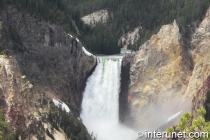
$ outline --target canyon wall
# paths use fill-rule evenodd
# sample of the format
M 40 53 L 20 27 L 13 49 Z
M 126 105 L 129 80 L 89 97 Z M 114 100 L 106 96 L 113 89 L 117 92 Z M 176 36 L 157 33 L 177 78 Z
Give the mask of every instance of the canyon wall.
M 9 121 L 13 128 L 16 132 L 15 133 L 19 135 L 22 139 L 29 139 L 33 140 L 42 139 L 50 140 L 54 138 L 61 140 L 66 140 L 66 135 L 72 139 L 77 138 L 83 139 L 87 139 L 87 140 L 91 139 L 86 128 L 82 123 L 81 120 L 73 116 L 75 115 L 71 112 L 67 114 L 65 111 L 61 112 L 61 109 L 56 108 L 49 95 L 42 92 L 38 89 L 30 82 L 26 76 L 21 73 L 18 63 L 14 57 L 4 55 L 0 55 L 0 107 L 4 114 L 6 121 Z M 71 131 L 66 131 L 66 127 L 68 124 L 68 129 L 71 129 Z M 66 121 L 64 126 L 63 121 Z M 57 120 L 59 115 L 59 121 Z
M 188 96 L 189 94 L 193 94 L 192 110 L 193 116 L 196 118 L 198 116 L 196 110 L 200 109 L 201 108 L 205 108 L 207 112 L 206 117 L 208 121 L 210 118 L 209 96 L 210 86 L 210 53 L 209 55 L 210 47 L 210 38 L 209 40 L 210 34 L 210 10 L 209 8 L 204 19 L 196 30 L 192 37 L 191 44 L 191 50 L 192 58 L 194 65 L 194 69 L 191 77 L 189 83 L 187 90 L 185 95 Z
M 135 127 L 157 127 L 162 124 L 172 114 L 177 112 L 181 109 L 188 109 L 189 106 L 186 98 L 182 103 L 180 101 L 184 94 L 187 88 L 191 73 L 192 73 L 193 66 L 191 62 L 191 58 L 187 48 L 185 47 L 177 24 L 175 20 L 172 24 L 162 26 L 160 30 L 157 34 L 152 36 L 151 39 L 144 43 L 136 53 L 133 60 L 131 61 L 130 76 L 130 82 L 128 96 L 128 101 L 130 113 L 131 118 L 133 118 Z M 152 125 L 156 123 L 156 126 Z
M 82 45 L 79 40 L 69 35 L 65 32 L 61 26 L 49 23 L 39 18 L 34 15 L 30 15 L 25 12 L 21 12 L 16 9 L 12 7 L 8 7 L 3 10 L 0 14 L 0 18 L 2 22 L 2 45 L 0 46 L 0 50 L 3 51 L 4 50 L 8 56 L 12 56 L 16 59 L 18 64 L 20 68 L 20 72 L 27 77 L 34 87 L 41 93 L 45 93 L 51 98 L 56 98 L 60 99 L 66 103 L 70 107 L 72 111 L 78 115 L 80 111 L 80 107 L 82 99 L 82 93 L 84 89 L 86 82 L 87 77 L 91 74 L 96 64 L 96 59 L 92 56 L 87 56 L 82 50 Z
M 130 71 L 129 75 L 130 79 L 128 94 L 126 102 L 128 103 L 128 109 L 125 111 L 130 113 L 124 116 L 124 120 L 132 120 L 130 125 L 135 128 L 156 128 L 165 122 L 169 116 L 181 111 L 192 111 L 195 118 L 197 115 L 196 110 L 203 107 L 209 112 L 209 103 L 206 95 L 210 87 L 209 81 L 210 63 L 209 47 L 210 41 L 209 37 L 210 35 L 210 9 L 208 9 L 206 15 L 201 23 L 192 36 L 187 46 L 186 42 L 180 33 L 178 25 L 175 20 L 172 24 L 162 26 L 159 32 L 151 37 L 151 39 L 144 43 L 136 53 L 130 63 Z
M 39 114 L 46 114 L 48 111 L 50 104 L 49 99 L 45 94 L 38 92 L 38 91 L 31 83 L 25 75 L 22 75 L 20 69 L 16 60 L 14 57 L 4 55 L 0 55 L 0 103 L 0 107 L 5 115 L 6 120 L 10 122 L 15 129 L 15 130 L 28 128 L 29 129 L 27 131 L 31 134 L 37 134 L 42 125 L 41 118 L 43 117 Z

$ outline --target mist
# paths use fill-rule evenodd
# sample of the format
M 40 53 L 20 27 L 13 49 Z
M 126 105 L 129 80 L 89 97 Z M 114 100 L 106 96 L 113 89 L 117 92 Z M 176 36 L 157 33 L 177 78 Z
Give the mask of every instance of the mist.
M 136 120 L 135 124 L 141 127 L 135 127 L 135 130 L 127 127 L 119 122 L 119 101 L 120 83 L 121 65 L 122 61 L 122 57 L 114 57 L 116 56 L 108 57 L 104 56 L 97 58 L 98 64 L 93 74 L 89 77 L 87 81 L 85 90 L 83 94 L 82 109 L 80 117 L 81 117 L 84 124 L 87 128 L 90 133 L 97 137 L 97 140 L 136 140 L 138 137 L 138 132 L 153 131 L 159 129 L 163 132 L 166 128 L 176 124 L 181 116 L 184 112 L 189 110 L 191 106 L 189 102 L 185 100 L 181 103 L 180 99 L 171 98 L 169 93 L 162 94 L 162 96 L 169 96 L 170 100 L 164 102 L 160 99 L 163 98 L 160 96 L 157 103 L 153 105 L 153 103 L 144 110 L 143 109 L 138 115 L 139 120 Z M 138 125 L 138 121 L 142 123 Z M 146 117 L 150 115 L 150 118 Z M 125 120 L 128 122 L 131 120 Z
M 89 132 L 97 136 L 97 140 L 133 140 L 137 139 L 137 132 L 120 124 L 119 119 L 119 101 L 120 81 L 121 65 L 122 57 L 116 57 L 98 57 L 98 64 L 95 70 L 92 74 L 87 81 L 87 85 L 83 94 L 82 108 L 81 117 L 83 121 Z

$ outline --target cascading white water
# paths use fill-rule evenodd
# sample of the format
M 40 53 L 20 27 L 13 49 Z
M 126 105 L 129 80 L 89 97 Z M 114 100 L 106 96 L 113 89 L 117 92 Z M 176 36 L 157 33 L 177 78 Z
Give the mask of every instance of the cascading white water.
M 120 81 L 121 65 L 122 57 L 117 56 L 107 57 L 97 57 L 98 64 L 95 70 L 92 75 L 88 78 L 85 90 L 83 94 L 82 108 L 81 117 L 83 121 L 89 132 L 97 135 L 97 140 L 133 140 L 137 138 L 137 133 L 132 130 L 127 128 L 119 123 L 118 119 L 119 109 L 119 99 L 120 85 Z

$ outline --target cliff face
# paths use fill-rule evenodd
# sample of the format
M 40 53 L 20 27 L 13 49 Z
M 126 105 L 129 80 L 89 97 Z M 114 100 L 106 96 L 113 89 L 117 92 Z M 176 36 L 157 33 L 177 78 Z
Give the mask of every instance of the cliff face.
M 207 109 L 207 114 L 210 114 L 209 99 L 209 95 L 206 94 L 210 89 L 210 56 L 209 52 L 210 46 L 210 9 L 208 9 L 205 17 L 193 35 L 190 43 L 190 47 L 185 47 L 183 39 L 179 31 L 179 28 L 175 22 L 172 24 L 163 26 L 160 30 L 157 35 L 153 35 L 150 40 L 143 44 L 135 55 L 133 60 L 131 62 L 130 73 L 130 81 L 127 100 L 129 106 L 127 110 L 130 114 L 124 118 L 128 117 L 133 119 L 133 123 L 132 125 L 138 128 L 154 128 L 158 128 L 154 124 L 159 125 L 165 123 L 169 116 L 178 112 L 179 111 L 192 111 L 194 117 L 197 116 L 196 110 L 203 107 Z M 206 115 L 207 119 L 210 119 L 210 115 Z
M 210 53 L 209 55 L 210 47 L 210 38 L 209 40 L 210 34 L 210 8 L 209 8 L 204 19 L 194 34 L 191 41 L 191 48 L 192 48 L 191 52 L 193 60 L 194 66 L 194 70 L 190 79 L 188 88 L 186 92 L 186 96 L 190 93 L 194 94 L 194 97 L 192 107 L 192 112 L 195 118 L 197 116 L 196 111 L 198 109 L 203 107 L 207 110 L 207 114 L 209 114 L 210 110 L 209 105 L 209 100 L 209 96 L 207 96 L 207 93 L 210 89 Z M 208 121 L 210 117 L 210 116 L 208 116 Z M 208 101 L 208 102 L 206 102 L 204 101 Z
M 2 19 L 2 45 L 0 46 L 0 50 L 6 50 L 7 54 L 14 57 L 17 61 L 20 68 L 21 73 L 27 76 L 29 80 L 40 92 L 45 93 L 51 97 L 60 99 L 68 104 L 73 112 L 79 114 L 80 106 L 82 98 L 82 92 L 85 86 L 86 80 L 92 71 L 96 64 L 95 59 L 91 56 L 86 56 L 82 50 L 82 44 L 74 38 L 70 36 L 63 30 L 61 26 L 51 24 L 40 19 L 35 16 L 30 16 L 28 13 L 20 12 L 13 8 L 10 7 L 0 13 L 0 19 Z
M 109 17 L 109 14 L 107 10 L 99 10 L 101 11 L 97 11 L 91 14 L 85 16 L 80 19 L 86 24 L 92 26 L 90 27 L 94 27 L 98 24 L 96 23 L 101 23 L 106 24 L 107 21 Z
M 143 27 L 138 27 L 133 30 L 135 31 L 131 31 L 125 34 L 121 37 L 120 38 L 118 41 L 118 45 L 122 45 L 122 48 L 127 49 L 128 49 L 129 44 L 130 45 L 133 45 L 137 43 L 137 41 L 140 37 L 139 33 L 142 28 Z
M 189 109 L 188 102 L 191 96 L 187 99 L 183 98 L 183 102 L 180 102 L 187 88 L 191 73 L 193 68 L 188 50 L 184 47 L 177 23 L 174 20 L 173 24 L 168 25 L 164 25 L 157 34 L 152 36 L 150 40 L 143 44 L 135 55 L 131 63 L 130 74 L 130 82 L 128 96 L 128 101 L 131 119 L 133 118 L 136 127 L 145 127 L 149 128 L 153 126 L 157 128 L 159 126 L 165 122 L 170 115 L 184 109 Z M 155 123 L 158 126 L 154 126 Z
M 121 83 L 120 87 L 121 91 L 120 89 L 119 100 L 119 118 L 120 122 L 129 124 L 130 122 L 127 121 L 132 119 L 128 117 L 130 113 L 128 108 L 128 106 L 129 108 L 128 103 L 127 97 L 128 99 L 128 93 L 130 81 L 130 70 L 131 60 L 132 60 L 134 56 L 132 54 L 130 55 L 125 55 L 122 62 L 121 73 L 121 80 L 120 84 Z
M 30 83 L 30 82 L 26 76 L 21 74 L 20 67 L 19 69 L 18 63 L 14 57 L 4 55 L 0 55 L 0 107 L 3 111 L 5 115 L 6 121 L 9 121 L 18 134 L 21 135 L 21 139 L 32 139 L 30 140 L 45 139 L 50 140 L 54 138 L 58 140 L 66 140 L 67 136 L 73 139 L 78 136 L 81 139 L 87 139 L 87 140 L 91 139 L 85 127 L 80 120 L 75 117 L 72 112 L 67 114 L 65 111 L 61 111 L 61 109 L 56 108 L 50 97 L 46 94 L 42 92 Z M 69 129 L 71 128 L 71 131 L 66 131 L 67 124 Z M 53 130 L 52 132 L 52 128 L 56 128 Z M 65 120 L 65 125 L 63 124 Z M 52 122 L 56 122 L 56 124 Z
M 15 58 L 6 56 L 4 55 L 0 55 L 0 78 L 1 76 L 0 85 L 0 102 L 1 100 L 0 108 L 3 109 L 4 115 L 5 113 L 6 120 L 11 122 L 11 123 L 16 129 L 21 128 L 23 129 L 28 128 L 28 132 L 29 130 L 32 133 L 36 134 L 38 130 L 41 126 L 40 120 L 42 116 L 38 114 L 42 113 L 47 112 L 47 110 L 49 103 L 46 96 L 43 94 L 38 92 L 36 88 L 29 82 L 26 76 L 21 74 L 19 67 Z

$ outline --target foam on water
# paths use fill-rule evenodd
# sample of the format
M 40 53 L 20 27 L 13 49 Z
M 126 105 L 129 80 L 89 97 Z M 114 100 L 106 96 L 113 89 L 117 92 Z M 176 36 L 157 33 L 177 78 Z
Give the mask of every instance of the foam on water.
M 97 57 L 98 64 L 95 70 L 92 74 L 87 81 L 87 85 L 83 94 L 82 108 L 81 117 L 85 125 L 90 133 L 92 132 L 97 135 L 97 140 L 133 140 L 137 138 L 137 133 L 130 129 L 124 126 L 119 123 L 119 103 L 120 81 L 121 67 L 122 57 L 120 56 L 114 56 L 110 57 Z

